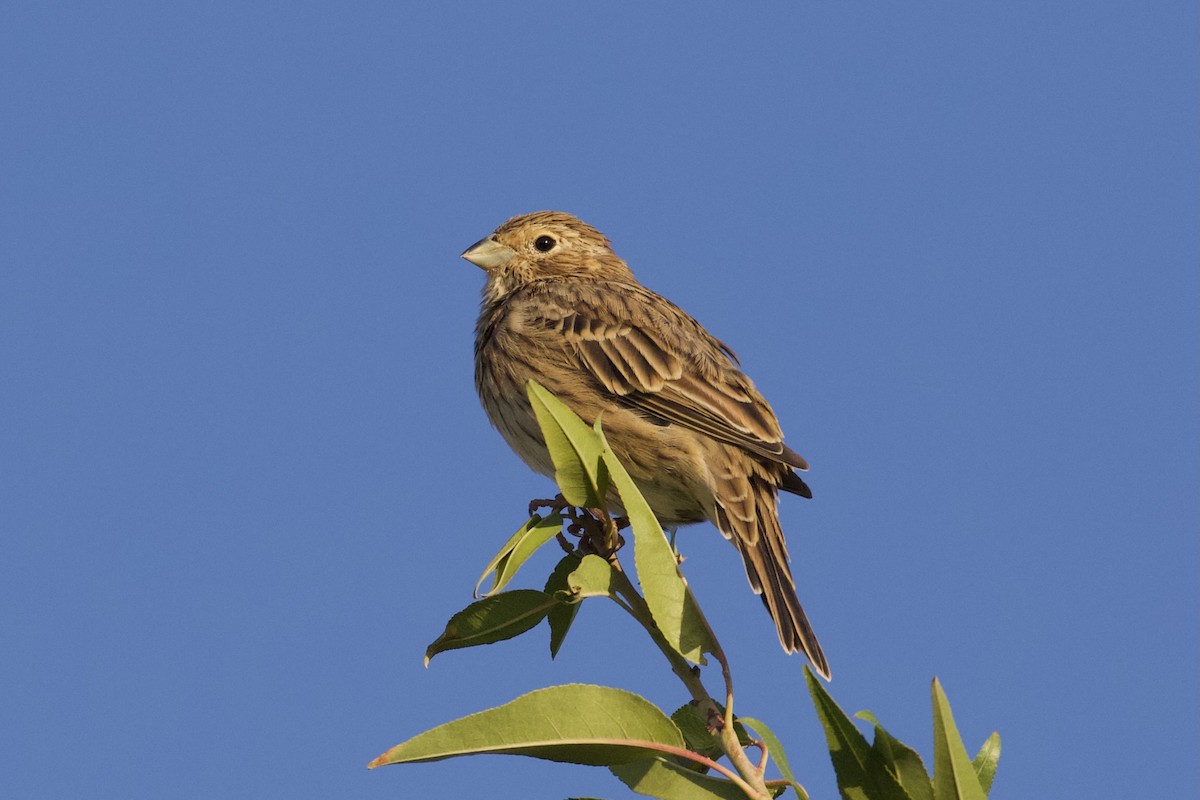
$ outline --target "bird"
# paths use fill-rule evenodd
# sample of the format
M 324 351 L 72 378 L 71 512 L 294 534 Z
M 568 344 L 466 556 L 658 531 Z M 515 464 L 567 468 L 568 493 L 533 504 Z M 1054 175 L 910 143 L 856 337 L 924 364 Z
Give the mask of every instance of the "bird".
M 811 499 L 812 492 L 798 473 L 809 470 L 805 459 L 786 445 L 775 413 L 743 370 L 734 351 L 678 306 L 642 285 L 603 233 L 568 212 L 542 211 L 513 217 L 461 254 L 486 274 L 474 343 L 476 389 L 488 419 L 518 456 L 536 472 L 554 478 L 554 467 L 526 392 L 527 381 L 536 380 L 590 425 L 601 417 L 607 439 L 664 528 L 710 521 L 740 553 L 751 588 L 762 597 L 786 653 L 802 652 L 820 675 L 831 678 L 828 662 L 798 598 L 777 507 L 780 490 Z

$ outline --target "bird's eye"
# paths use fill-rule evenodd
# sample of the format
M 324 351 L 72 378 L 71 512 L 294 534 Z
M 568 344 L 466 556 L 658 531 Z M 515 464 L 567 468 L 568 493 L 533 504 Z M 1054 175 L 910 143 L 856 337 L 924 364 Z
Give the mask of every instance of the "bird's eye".
M 546 235 L 542 235 L 535 240 L 534 247 L 540 252 L 548 252 L 555 247 L 556 243 L 555 239 Z

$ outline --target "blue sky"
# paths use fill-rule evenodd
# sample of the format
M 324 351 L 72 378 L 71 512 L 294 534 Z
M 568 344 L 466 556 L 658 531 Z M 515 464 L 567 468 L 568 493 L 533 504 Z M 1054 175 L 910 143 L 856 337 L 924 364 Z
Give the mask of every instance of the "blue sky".
M 366 772 L 365 762 L 415 732 L 549 684 L 583 681 L 634 689 L 670 710 L 684 698 L 655 652 L 613 608 L 592 600 L 554 663 L 542 634 L 422 663 L 422 653 L 547 482 L 525 470 L 487 423 L 473 393 L 471 341 L 482 273 L 456 256 L 507 217 L 548 207 L 574 212 L 606 232 L 643 282 L 674 300 L 734 347 L 782 420 L 790 445 L 810 459 L 814 501 L 784 498 L 782 513 L 803 598 L 833 666 L 832 694 L 847 710 L 871 709 L 894 734 L 930 754 L 929 679 L 940 676 L 970 747 L 998 728 L 1005 744 L 993 798 L 1197 795 L 1198 204 L 1197 13 L 1194 3 L 718 4 L 602 11 L 564 4 L 215 4 L 10 4 L 0 31 L 0 529 L 0 776 L 10 797 L 440 797 L 453 791 L 501 798 L 628 795 L 605 771 L 495 756 Z M 785 657 L 733 551 L 709 526 L 684 532 L 685 570 L 734 663 L 740 710 L 771 722 L 813 797 L 835 797 L 832 771 L 796 658 Z M 525 585 L 538 586 L 556 557 L 548 551 L 526 568 Z

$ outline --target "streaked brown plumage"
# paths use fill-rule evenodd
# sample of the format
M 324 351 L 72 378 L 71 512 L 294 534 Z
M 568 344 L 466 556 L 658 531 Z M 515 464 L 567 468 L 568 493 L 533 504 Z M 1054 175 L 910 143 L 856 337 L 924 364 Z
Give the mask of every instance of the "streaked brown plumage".
M 476 386 L 488 417 L 517 454 L 533 469 L 550 477 L 555 473 L 524 390 L 527 379 L 535 379 L 591 424 L 601 412 L 607 437 L 664 527 L 710 520 L 740 551 L 752 589 L 762 595 L 786 652 L 803 651 L 819 673 L 829 678 L 829 667 L 798 599 L 776 507 L 779 489 L 811 498 L 811 492 L 794 470 L 807 470 L 806 460 L 786 446 L 774 412 L 740 368 L 734 353 L 676 305 L 640 285 L 600 231 L 563 212 L 539 212 L 510 219 L 462 255 L 488 273 L 475 342 Z

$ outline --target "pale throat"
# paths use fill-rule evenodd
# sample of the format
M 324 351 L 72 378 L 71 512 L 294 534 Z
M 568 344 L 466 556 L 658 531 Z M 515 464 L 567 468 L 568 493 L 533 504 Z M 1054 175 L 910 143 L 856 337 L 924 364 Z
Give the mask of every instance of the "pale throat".
M 518 288 L 522 282 L 510 271 L 489 272 L 483 291 L 483 300 L 485 305 L 493 305 L 499 303 Z

